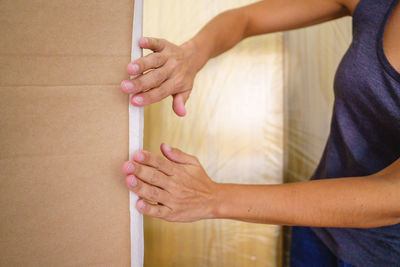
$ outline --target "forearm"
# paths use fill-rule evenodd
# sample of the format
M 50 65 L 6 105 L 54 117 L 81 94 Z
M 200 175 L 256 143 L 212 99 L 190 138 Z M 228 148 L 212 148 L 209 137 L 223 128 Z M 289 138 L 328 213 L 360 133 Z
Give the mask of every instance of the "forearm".
M 234 10 L 229 10 L 218 15 L 209 22 L 191 39 L 183 45 L 189 47 L 195 52 L 198 59 L 198 67 L 199 69 L 206 64 L 209 59 L 217 56 L 228 50 L 234 46 L 244 38 L 245 31 L 247 23 L 247 19 L 244 15 L 241 9 L 232 9 Z
M 299 28 L 320 23 L 341 17 L 350 13 L 344 6 L 340 4 L 341 0 L 306 0 L 302 1 L 280 0 L 264 0 L 240 8 L 229 10 L 218 15 L 205 25 L 193 38 L 183 45 L 196 54 L 196 67 L 199 69 L 211 58 L 215 57 L 228 50 L 245 38 L 251 36 Z
M 319 227 L 344 227 L 365 228 L 396 224 L 400 222 L 400 196 L 398 179 L 384 176 L 375 176 L 366 177 L 330 179 L 278 185 L 250 185 L 220 184 L 216 200 L 215 217 L 222 218 L 236 219 L 250 222 L 289 225 L 299 225 Z

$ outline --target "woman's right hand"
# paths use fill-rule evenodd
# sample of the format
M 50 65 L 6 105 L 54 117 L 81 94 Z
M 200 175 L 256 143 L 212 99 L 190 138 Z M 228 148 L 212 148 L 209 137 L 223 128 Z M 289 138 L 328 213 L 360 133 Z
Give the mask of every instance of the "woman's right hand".
M 173 110 L 179 116 L 185 116 L 186 113 L 185 104 L 191 92 L 195 76 L 205 62 L 201 62 L 199 57 L 196 53 L 196 47 L 192 41 L 189 41 L 180 46 L 175 45 L 163 39 L 151 38 L 142 38 L 140 41 L 140 46 L 145 49 L 149 49 L 154 52 L 138 59 L 128 64 L 127 69 L 128 74 L 132 76 L 142 74 L 130 80 L 124 80 L 121 84 L 121 90 L 128 94 L 132 94 L 131 103 L 135 106 L 145 106 L 162 100 L 170 95 L 173 97 Z

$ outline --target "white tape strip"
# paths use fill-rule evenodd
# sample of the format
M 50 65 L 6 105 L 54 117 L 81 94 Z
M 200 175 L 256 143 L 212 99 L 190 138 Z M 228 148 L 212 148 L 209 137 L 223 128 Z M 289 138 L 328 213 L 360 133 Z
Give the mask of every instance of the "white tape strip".
M 138 197 L 130 191 L 130 222 L 131 244 L 131 267 L 143 267 L 144 250 L 143 227 L 143 218 L 136 208 L 136 204 Z M 129 159 L 132 160 L 133 153 L 143 148 L 143 129 L 144 125 L 143 108 L 134 107 L 130 102 L 129 104 Z M 133 26 L 132 35 L 132 39 L 131 62 L 142 56 L 142 50 L 139 45 L 139 41 L 142 36 L 143 22 L 143 0 L 135 0 L 134 3 Z M 130 97 L 131 100 L 132 95 Z

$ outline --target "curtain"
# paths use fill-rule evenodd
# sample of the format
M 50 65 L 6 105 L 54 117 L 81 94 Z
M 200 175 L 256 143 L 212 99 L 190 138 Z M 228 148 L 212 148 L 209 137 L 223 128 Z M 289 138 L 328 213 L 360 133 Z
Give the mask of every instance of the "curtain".
M 284 34 L 285 72 L 285 128 L 285 181 L 298 181 L 307 180 L 312 174 L 321 157 L 329 132 L 334 97 L 333 92 L 333 82 L 336 69 L 351 41 L 351 18 L 349 17 L 300 30 L 289 31 Z
M 282 34 L 278 33 L 246 39 L 233 49 L 208 63 L 197 76 L 191 97 L 187 105 L 188 113 L 185 118 L 178 118 L 171 109 L 172 101 L 168 99 L 145 108 L 145 149 L 158 153 L 160 143 L 165 142 L 197 156 L 212 179 L 219 182 L 273 184 L 282 182 L 283 164 L 283 111 Z M 277 266 L 280 258 L 281 227 L 272 225 L 252 224 L 228 220 L 206 220 L 193 223 L 170 223 L 147 217 L 144 222 L 145 238 L 145 266 Z M 146 0 L 144 15 L 144 36 L 164 38 L 176 44 L 180 44 L 190 38 L 207 22 L 213 17 L 224 10 L 248 4 L 255 1 L 244 0 L 164 1 Z

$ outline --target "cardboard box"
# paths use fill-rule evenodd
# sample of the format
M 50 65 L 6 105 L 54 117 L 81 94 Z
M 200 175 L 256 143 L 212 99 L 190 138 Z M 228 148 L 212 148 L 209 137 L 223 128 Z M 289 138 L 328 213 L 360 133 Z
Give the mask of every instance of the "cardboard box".
M 119 91 L 120 81 L 127 78 L 125 68 L 130 59 L 133 1 L 125 0 L 111 1 L 79 0 L 2 0 L 0 4 L 0 227 L 0 266 L 129 266 L 130 256 L 128 191 L 124 185 L 121 164 L 128 156 L 128 97 Z

